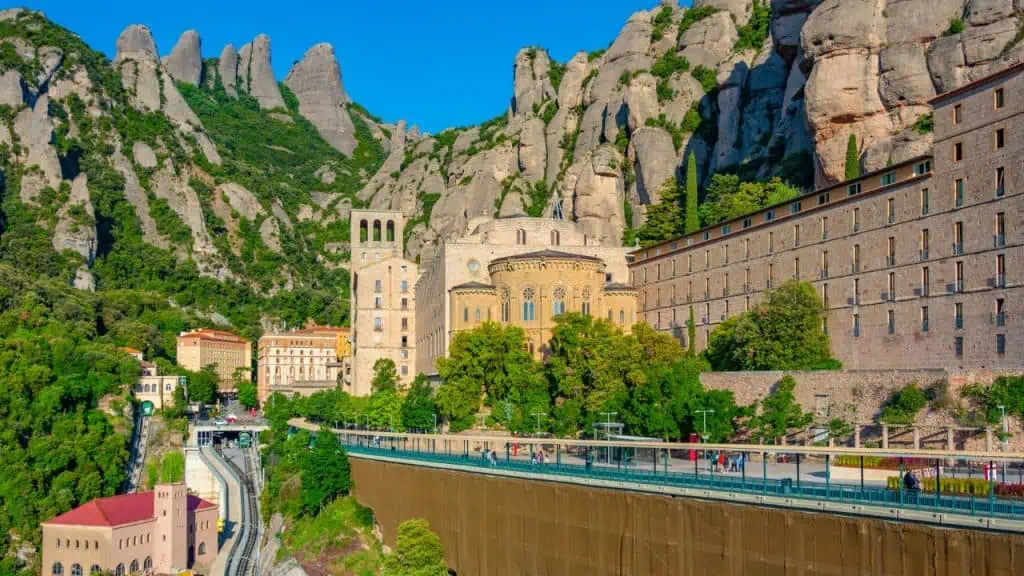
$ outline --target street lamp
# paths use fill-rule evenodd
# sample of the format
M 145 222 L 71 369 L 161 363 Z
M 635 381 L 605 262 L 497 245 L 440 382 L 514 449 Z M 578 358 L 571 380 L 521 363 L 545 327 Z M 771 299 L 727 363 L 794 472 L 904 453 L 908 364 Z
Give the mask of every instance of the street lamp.
M 703 431 L 702 438 L 706 444 L 708 439 L 707 428 L 707 414 L 716 412 L 712 409 L 704 409 L 702 410 L 695 410 L 696 413 L 702 413 L 703 417 Z
M 1001 443 L 1003 452 L 1006 452 L 1008 448 L 1008 422 L 1006 418 L 1005 405 L 997 405 L 1001 412 L 1002 434 Z M 1006 463 L 1004 459 L 1002 463 L 1003 473 L 1003 480 L 1005 483 L 1006 473 Z
M 535 430 L 538 437 L 540 433 L 540 417 L 546 417 L 546 413 L 536 412 L 531 414 L 531 415 L 535 417 L 537 421 Z
M 599 415 L 606 416 L 607 420 L 606 429 L 606 440 L 610 442 L 610 429 L 611 421 L 612 417 L 617 415 L 617 412 L 601 412 Z M 611 464 L 610 451 L 610 445 L 606 449 L 606 463 Z

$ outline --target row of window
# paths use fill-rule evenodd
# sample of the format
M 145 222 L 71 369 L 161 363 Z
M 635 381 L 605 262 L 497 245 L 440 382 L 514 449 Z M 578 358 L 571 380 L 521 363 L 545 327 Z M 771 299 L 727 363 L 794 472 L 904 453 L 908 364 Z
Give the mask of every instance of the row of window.
M 374 318 L 374 331 L 378 332 L 383 331 L 384 327 L 383 317 L 379 316 Z M 402 317 L 400 320 L 400 324 L 402 332 L 408 331 L 409 322 L 407 317 Z M 405 339 L 407 337 L 404 336 L 401 338 Z
M 377 242 L 385 241 L 390 242 L 394 242 L 396 229 L 394 220 L 387 220 L 384 226 L 380 220 L 374 220 L 372 226 L 372 241 Z M 366 220 L 361 220 L 359 224 L 360 242 L 366 242 L 370 240 L 371 236 L 371 228 Z
M 993 110 L 1001 110 L 1005 105 L 1005 93 L 1003 88 L 995 88 L 993 91 Z M 955 104 L 952 109 L 952 123 L 955 125 L 960 124 L 963 120 L 963 112 L 961 104 Z
M 1007 233 L 1005 212 L 998 212 L 995 219 L 993 239 L 993 248 L 1005 248 Z M 952 255 L 956 256 L 964 254 L 965 227 L 963 221 L 955 221 L 953 225 Z M 920 233 L 918 258 L 923 261 L 930 259 L 930 229 L 924 228 Z M 896 240 L 894 235 L 887 239 L 886 266 L 896 265 Z M 861 244 L 854 244 L 851 253 L 852 260 L 851 273 L 858 273 L 861 268 Z M 821 254 L 821 277 L 827 279 L 829 271 L 829 250 L 823 250 Z M 801 225 L 795 225 L 793 239 L 795 248 L 800 245 Z M 729 263 L 730 252 L 728 243 L 722 246 L 722 257 L 723 265 Z M 704 270 L 712 267 L 711 249 L 704 252 Z M 768 232 L 768 256 L 774 252 L 774 232 Z M 654 267 L 655 276 L 653 281 L 660 281 L 662 277 L 662 263 L 657 263 Z M 750 250 L 749 239 L 744 239 L 742 245 L 745 260 L 750 258 Z M 677 261 L 674 257 L 669 263 L 672 278 L 677 276 Z M 688 254 L 687 259 L 687 273 L 693 273 L 693 254 Z M 822 218 L 822 237 L 827 239 L 827 217 Z M 647 274 L 648 268 L 641 269 L 641 283 L 646 284 L 648 280 Z M 795 258 L 796 268 L 795 276 L 799 277 L 799 258 Z
M 993 134 L 993 150 L 997 151 L 1005 148 L 1006 142 L 1006 133 L 1005 128 L 997 128 Z M 953 162 L 960 162 L 964 160 L 964 147 L 963 142 L 959 141 L 953 144 Z
M 380 279 L 376 279 L 374 286 L 374 294 L 383 294 L 383 281 Z M 408 293 L 409 289 L 409 285 L 408 280 L 404 279 L 400 281 L 400 293 Z

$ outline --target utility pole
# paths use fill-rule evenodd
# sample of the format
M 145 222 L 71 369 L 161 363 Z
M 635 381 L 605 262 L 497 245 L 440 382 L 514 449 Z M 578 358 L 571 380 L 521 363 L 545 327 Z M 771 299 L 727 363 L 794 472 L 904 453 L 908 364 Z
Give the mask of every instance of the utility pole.
M 707 414 L 716 412 L 711 409 L 705 409 L 703 410 L 697 410 L 694 412 L 703 414 L 703 431 L 702 438 L 706 444 L 708 439 L 707 428 Z
M 617 412 L 601 412 L 600 415 L 605 416 L 607 420 L 605 432 L 606 432 L 606 441 L 610 441 L 610 428 L 611 420 L 613 416 L 617 416 Z M 611 461 L 610 454 L 611 447 L 609 445 L 606 449 L 606 463 L 610 465 Z

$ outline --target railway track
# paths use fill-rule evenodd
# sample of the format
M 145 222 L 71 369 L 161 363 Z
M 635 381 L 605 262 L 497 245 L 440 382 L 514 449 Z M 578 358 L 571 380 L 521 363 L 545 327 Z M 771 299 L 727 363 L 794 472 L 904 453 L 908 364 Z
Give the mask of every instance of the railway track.
M 237 541 L 227 563 L 227 573 L 232 576 L 246 576 L 255 575 L 258 571 L 255 555 L 259 537 L 258 525 L 260 521 L 252 476 L 252 465 L 248 450 L 242 450 L 243 468 L 239 468 L 235 462 L 224 454 L 218 445 L 215 449 L 239 481 L 241 489 L 241 526 L 242 530 L 241 539 Z M 234 563 L 234 572 L 231 568 Z

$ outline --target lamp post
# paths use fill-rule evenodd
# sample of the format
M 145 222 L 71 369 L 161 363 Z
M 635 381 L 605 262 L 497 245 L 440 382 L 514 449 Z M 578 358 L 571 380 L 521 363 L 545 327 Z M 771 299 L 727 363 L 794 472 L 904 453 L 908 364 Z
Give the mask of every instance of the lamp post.
M 535 432 L 539 437 L 540 431 L 540 418 L 546 416 L 546 413 L 537 412 L 530 414 L 536 418 L 536 425 Z
M 434 425 L 433 430 L 434 434 L 437 434 L 438 430 L 437 423 L 437 415 L 435 412 L 433 415 Z
M 701 413 L 703 416 L 703 429 L 702 440 L 706 443 L 708 439 L 707 428 L 707 414 L 716 412 L 712 409 L 703 409 L 701 410 L 695 410 L 695 413 Z
M 610 441 L 610 428 L 611 420 L 613 416 L 617 416 L 617 412 L 602 412 L 599 414 L 606 417 L 606 441 Z M 610 465 L 611 461 L 610 454 L 610 446 L 606 446 L 606 463 Z
M 1001 442 L 1002 451 L 1006 452 L 1008 448 L 1008 422 L 1006 418 L 1005 405 L 997 405 L 1001 412 L 1002 433 Z M 1003 480 L 1005 483 L 1006 475 L 1006 462 L 1005 459 L 1002 463 L 1003 473 Z

